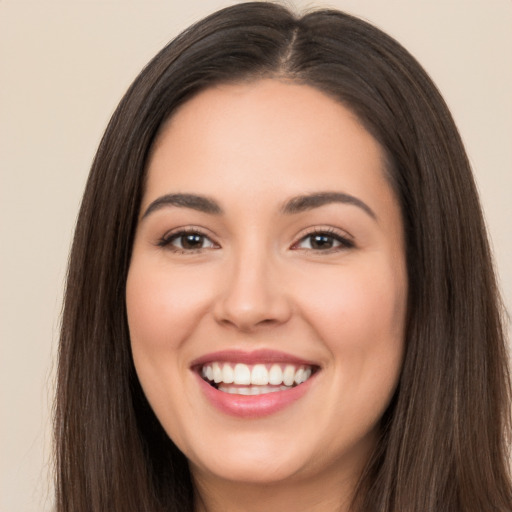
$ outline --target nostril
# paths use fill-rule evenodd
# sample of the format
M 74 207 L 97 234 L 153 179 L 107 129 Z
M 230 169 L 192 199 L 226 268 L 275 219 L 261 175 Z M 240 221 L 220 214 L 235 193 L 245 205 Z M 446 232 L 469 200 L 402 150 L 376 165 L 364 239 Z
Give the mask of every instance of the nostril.
M 267 319 L 251 321 L 247 319 L 239 320 L 241 319 L 236 320 L 228 319 L 224 318 L 219 321 L 220 324 L 225 326 L 234 328 L 240 331 L 240 332 L 249 333 L 259 328 L 264 328 L 279 325 L 279 321 L 275 319 Z
M 250 332 L 256 328 L 276 326 L 285 322 L 290 318 L 291 313 L 291 309 L 284 298 L 277 297 L 259 301 L 254 300 L 252 303 L 248 300 L 242 301 L 237 301 L 231 296 L 228 300 L 219 301 L 214 312 L 217 322 L 222 325 L 234 327 L 245 332 Z

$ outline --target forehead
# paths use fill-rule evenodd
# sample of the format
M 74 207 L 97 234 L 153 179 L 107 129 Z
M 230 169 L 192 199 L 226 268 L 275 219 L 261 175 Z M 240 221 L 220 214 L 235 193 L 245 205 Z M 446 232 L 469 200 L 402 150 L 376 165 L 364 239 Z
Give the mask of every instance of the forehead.
M 180 191 L 225 196 L 229 190 L 249 200 L 276 195 L 294 195 L 322 190 L 344 189 L 339 191 L 360 195 L 389 186 L 385 177 L 383 152 L 377 141 L 366 131 L 357 118 L 349 109 L 320 91 L 310 86 L 268 79 L 247 83 L 223 85 L 205 90 L 180 107 L 163 128 L 154 146 L 149 163 L 145 204 L 160 194 Z
M 263 79 L 247 82 L 221 84 L 202 91 L 177 108 L 163 125 L 152 149 L 153 155 L 171 135 L 176 140 L 181 133 L 183 137 L 189 138 L 187 131 L 200 131 L 203 136 L 208 133 L 228 136 L 232 136 L 231 143 L 243 137 L 258 136 L 262 143 L 276 134 L 280 135 L 282 145 L 285 134 L 290 143 L 297 142 L 301 136 L 311 139 L 322 139 L 326 142 L 335 137 L 343 130 L 343 139 L 361 133 L 368 135 L 356 115 L 345 105 L 312 86 L 293 82 L 289 80 Z M 268 154 L 269 144 L 263 148 Z M 289 130 L 291 124 L 294 124 L 294 131 Z

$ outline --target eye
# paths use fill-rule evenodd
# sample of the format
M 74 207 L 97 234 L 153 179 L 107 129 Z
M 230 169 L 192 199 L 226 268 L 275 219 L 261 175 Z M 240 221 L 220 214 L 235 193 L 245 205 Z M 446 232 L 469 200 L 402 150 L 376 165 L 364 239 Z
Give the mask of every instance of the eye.
M 158 243 L 159 246 L 168 248 L 177 252 L 195 252 L 207 249 L 217 248 L 219 246 L 212 241 L 209 237 L 199 231 L 191 230 L 184 230 L 165 235 Z
M 292 247 L 293 250 L 299 249 L 322 252 L 334 251 L 352 248 L 355 246 L 353 241 L 339 234 L 328 231 L 315 231 L 303 237 L 296 243 Z

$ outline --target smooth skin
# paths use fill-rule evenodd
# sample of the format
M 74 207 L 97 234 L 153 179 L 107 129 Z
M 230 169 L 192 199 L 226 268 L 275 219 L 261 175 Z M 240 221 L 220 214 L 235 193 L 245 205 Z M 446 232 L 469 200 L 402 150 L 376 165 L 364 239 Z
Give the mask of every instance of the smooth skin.
M 396 388 L 403 358 L 407 289 L 403 226 L 399 206 L 386 175 L 382 148 L 348 109 L 313 87 L 272 79 L 208 88 L 182 106 L 164 126 L 152 151 L 127 283 L 127 310 L 135 368 L 145 393 L 163 428 L 188 458 L 197 493 L 197 510 L 250 512 L 347 510 L 358 478 L 376 442 L 378 423 Z M 190 363 L 210 352 L 235 349 L 247 352 L 271 348 L 315 363 L 320 369 L 303 397 L 274 414 L 253 418 L 236 417 L 219 410 L 204 396 Z M 210 209 L 191 204 L 168 204 L 163 198 L 170 194 L 188 194 L 208 199 Z M 293 198 L 319 193 L 324 199 L 297 211 L 284 206 Z

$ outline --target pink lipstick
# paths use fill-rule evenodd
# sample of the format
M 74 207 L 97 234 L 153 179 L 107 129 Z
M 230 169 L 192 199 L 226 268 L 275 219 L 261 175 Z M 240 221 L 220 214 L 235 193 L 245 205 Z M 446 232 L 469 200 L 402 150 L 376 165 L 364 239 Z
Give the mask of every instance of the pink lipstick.
M 288 406 L 303 396 L 310 388 L 320 367 L 315 363 L 281 352 L 270 350 L 261 350 L 249 352 L 231 350 L 211 353 L 194 360 L 191 367 L 197 377 L 201 391 L 212 404 L 224 413 L 245 418 L 251 418 L 270 415 Z

